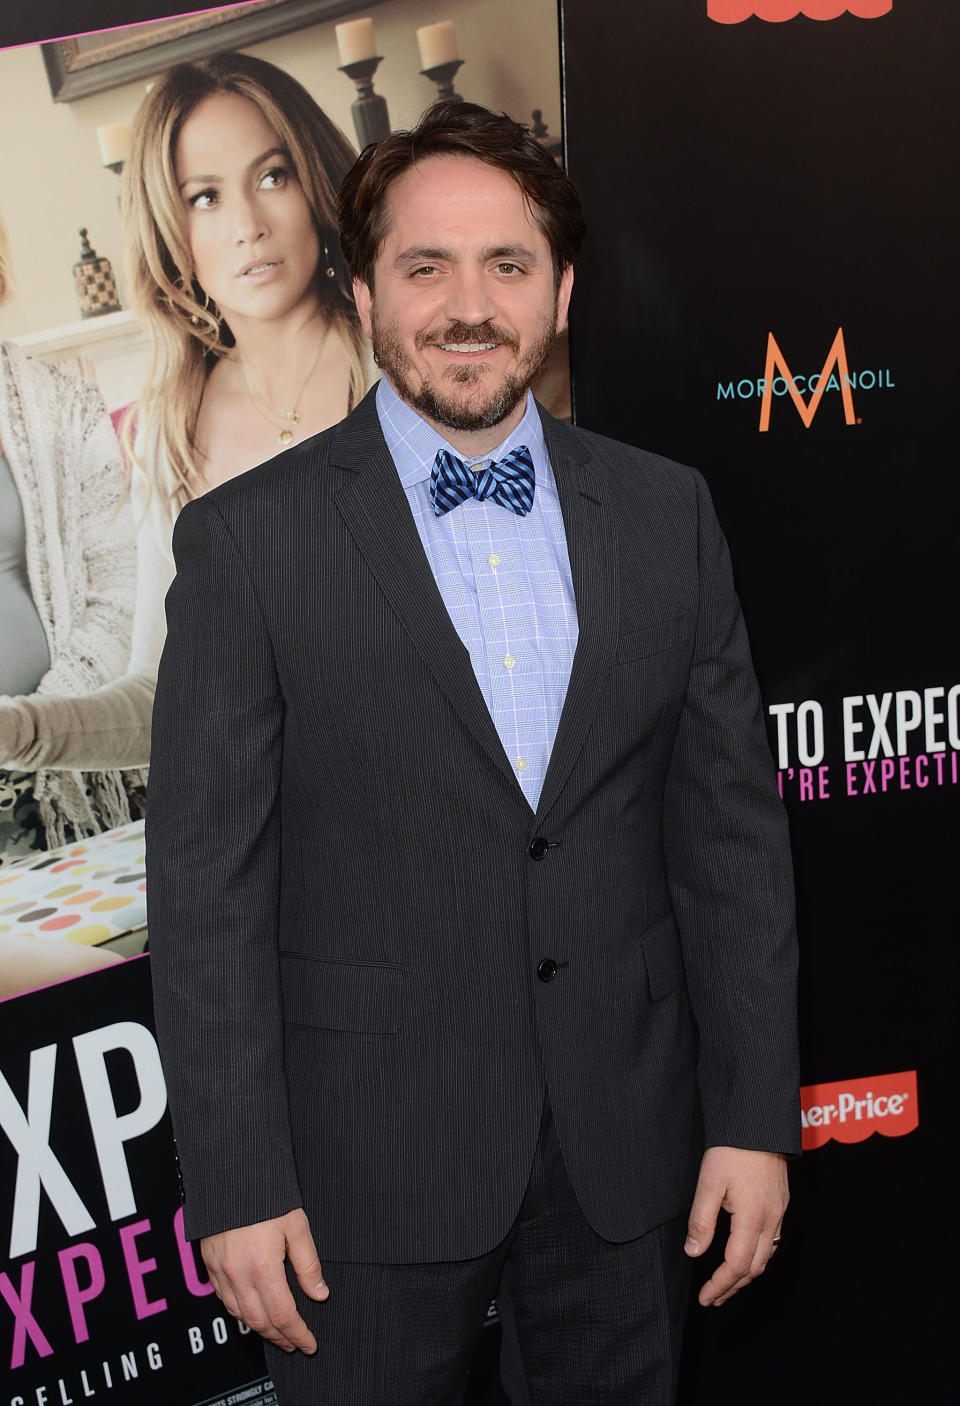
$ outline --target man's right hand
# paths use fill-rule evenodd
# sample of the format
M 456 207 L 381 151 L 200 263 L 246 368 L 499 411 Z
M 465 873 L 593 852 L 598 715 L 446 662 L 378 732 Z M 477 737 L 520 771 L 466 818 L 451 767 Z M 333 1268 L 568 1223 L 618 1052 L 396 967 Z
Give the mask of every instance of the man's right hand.
M 317 1302 L 328 1299 L 329 1293 L 305 1212 L 298 1208 L 278 1218 L 227 1231 L 201 1239 L 201 1253 L 213 1287 L 228 1312 L 287 1353 L 298 1349 L 311 1354 L 317 1349 L 317 1341 L 298 1312 L 286 1278 L 283 1261 L 288 1257 L 302 1291 Z

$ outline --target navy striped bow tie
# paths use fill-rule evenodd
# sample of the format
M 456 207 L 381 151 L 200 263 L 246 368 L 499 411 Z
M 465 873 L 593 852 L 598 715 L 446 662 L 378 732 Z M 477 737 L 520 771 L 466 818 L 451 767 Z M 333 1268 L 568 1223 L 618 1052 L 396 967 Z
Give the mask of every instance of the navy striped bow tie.
M 535 476 L 531 452 L 526 445 L 519 445 L 498 462 L 487 462 L 472 469 L 446 450 L 438 451 L 431 474 L 430 495 L 436 516 L 441 516 L 471 497 L 481 501 L 489 499 L 521 516 L 527 515 L 532 509 L 535 486 Z

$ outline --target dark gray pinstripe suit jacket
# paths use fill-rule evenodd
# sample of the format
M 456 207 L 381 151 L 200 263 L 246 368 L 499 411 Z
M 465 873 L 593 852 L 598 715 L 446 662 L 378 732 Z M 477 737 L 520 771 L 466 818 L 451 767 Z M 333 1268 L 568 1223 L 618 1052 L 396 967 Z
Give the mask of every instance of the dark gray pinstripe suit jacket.
M 537 815 L 526 804 L 436 586 L 380 430 L 372 393 L 345 422 L 188 505 L 175 527 L 178 574 L 167 600 L 169 633 L 157 687 L 148 825 L 149 915 L 157 1023 L 183 1172 L 187 1232 L 194 1237 L 306 1207 L 322 1258 L 405 1260 L 474 1257 L 501 1240 L 520 1206 L 547 1086 L 570 1179 L 591 1225 L 609 1240 L 628 1239 L 685 1208 L 704 1142 L 792 1152 L 799 1146 L 794 1000 L 795 956 L 787 837 L 727 553 L 703 480 L 692 470 L 543 417 L 564 514 L 581 631 L 572 676 Z M 537 965 L 548 956 L 560 965 L 553 981 L 538 980 Z M 555 843 L 542 860 L 530 855 L 535 836 Z

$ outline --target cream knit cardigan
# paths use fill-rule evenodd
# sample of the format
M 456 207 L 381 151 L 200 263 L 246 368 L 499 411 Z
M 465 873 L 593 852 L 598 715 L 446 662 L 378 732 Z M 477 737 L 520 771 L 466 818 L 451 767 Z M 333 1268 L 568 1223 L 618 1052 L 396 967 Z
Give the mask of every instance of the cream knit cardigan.
M 158 432 L 140 425 L 137 430 L 136 459 L 149 465 L 149 477 L 135 468 L 130 488 L 133 527 L 116 516 L 117 494 L 107 494 L 110 511 L 100 514 L 102 531 L 111 526 L 116 550 L 129 546 L 128 532 L 136 532 L 136 588 L 132 630 L 128 621 L 131 604 L 127 574 L 121 592 L 130 647 L 122 676 L 97 688 L 117 662 L 114 652 L 109 669 L 100 669 L 95 680 L 90 665 L 107 661 L 98 636 L 80 663 L 59 668 L 59 658 L 34 695 L 0 699 L 0 765 L 22 770 L 76 768 L 96 772 L 95 803 L 110 826 L 127 820 L 125 795 L 115 780 L 111 790 L 102 769 L 146 767 L 149 761 L 151 719 L 158 667 L 166 633 L 164 598 L 175 574 L 171 535 L 176 514 L 173 477 Z M 41 784 L 45 798 L 56 790 L 59 810 L 76 829 L 78 817 L 85 824 L 90 811 L 75 788 L 68 788 L 66 770 L 45 770 Z M 12 436 L 4 417 L 4 399 L 27 363 L 9 348 L 8 388 L 0 375 L 0 435 L 7 443 Z M 49 637 L 47 594 L 34 587 L 34 597 Z M 378 378 L 369 347 L 365 367 L 368 387 Z M 48 391 L 46 416 L 53 417 L 52 403 L 64 394 Z M 65 475 L 62 461 L 56 476 L 51 475 L 52 502 L 57 502 L 52 485 Z M 82 581 L 82 573 L 74 565 L 70 580 Z M 95 478 L 96 454 L 85 472 Z M 103 472 L 104 443 L 100 440 L 99 469 Z M 77 383 L 61 378 L 76 397 Z M 46 822 L 50 807 L 44 798 L 42 813 Z M 27 541 L 33 587 L 33 558 Z M 93 611 L 87 605 L 88 632 Z M 119 634 L 120 616 L 112 619 Z
M 34 695 L 0 699 L 0 768 L 36 772 L 34 790 L 49 847 L 65 842 L 67 828 L 85 835 L 131 820 L 128 790 L 145 784 L 139 773 L 124 777 L 117 768 L 139 766 L 148 760 L 151 692 L 140 679 L 118 679 L 129 667 L 137 569 L 134 524 L 116 438 L 97 388 L 46 364 L 29 359 L 14 345 L 0 343 L 0 438 L 23 504 L 29 584 L 48 644 L 51 664 Z M 140 745 L 114 747 L 114 732 L 132 730 Z

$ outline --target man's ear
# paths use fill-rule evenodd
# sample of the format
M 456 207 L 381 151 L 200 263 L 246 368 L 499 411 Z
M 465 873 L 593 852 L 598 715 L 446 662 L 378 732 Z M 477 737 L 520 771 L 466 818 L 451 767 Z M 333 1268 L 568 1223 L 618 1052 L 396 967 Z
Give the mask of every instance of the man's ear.
M 568 264 L 562 273 L 557 295 L 557 334 L 562 333 L 567 325 L 567 316 L 574 280 L 574 273 L 572 264 Z
M 360 277 L 355 277 L 352 281 L 354 299 L 358 314 L 363 330 L 368 337 L 372 337 L 371 314 L 372 295 L 368 286 Z

